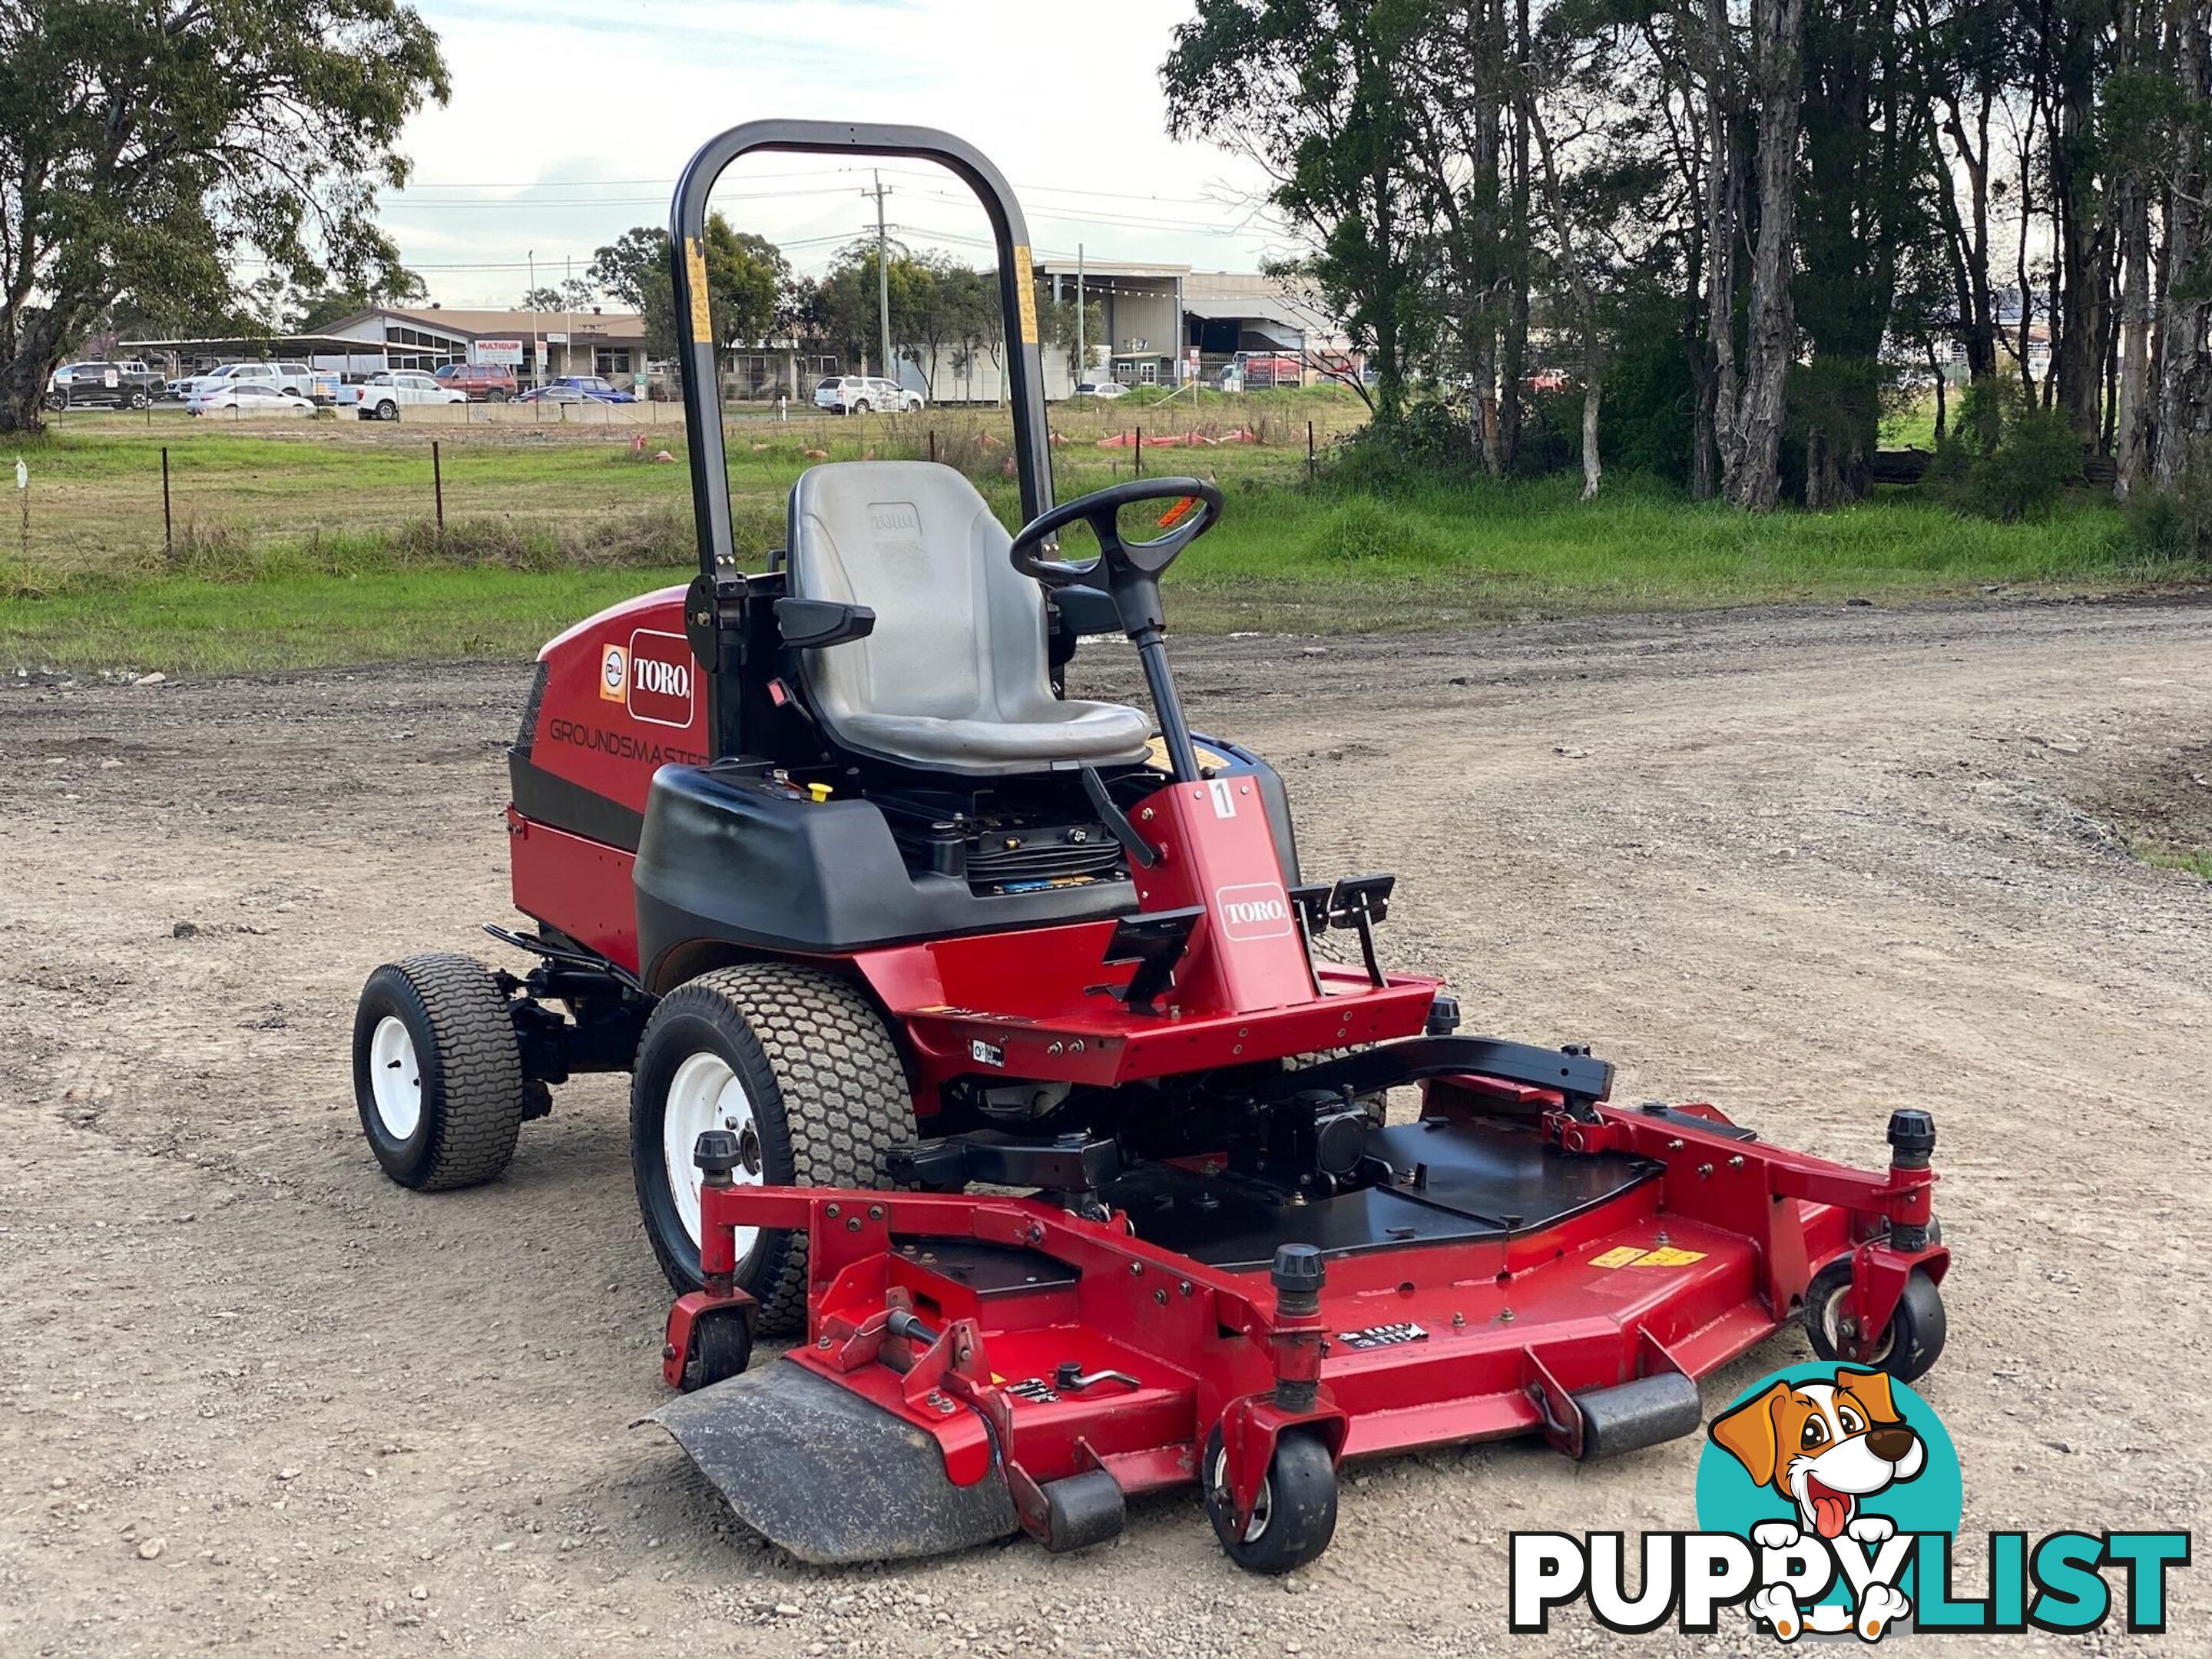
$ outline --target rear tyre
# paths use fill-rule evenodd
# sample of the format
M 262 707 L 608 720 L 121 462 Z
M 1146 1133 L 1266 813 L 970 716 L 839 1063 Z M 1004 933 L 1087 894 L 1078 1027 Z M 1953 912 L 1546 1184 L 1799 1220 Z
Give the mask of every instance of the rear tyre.
M 519 1040 L 506 997 L 489 969 L 470 957 L 432 952 L 377 968 L 363 987 L 353 1033 L 353 1063 L 357 1105 L 366 1138 L 385 1173 L 402 1186 L 420 1190 L 443 1190 L 479 1184 L 500 1176 L 511 1159 L 527 1105 Z
M 67 409 L 69 403 L 68 393 L 61 391 L 51 391 L 45 394 L 42 399 L 43 405 L 49 412 L 62 412 Z
M 1934 1366 L 1946 1345 L 1948 1324 L 1937 1285 L 1923 1269 L 1913 1269 L 1874 1358 L 1844 1363 L 1869 1365 L 1906 1383 L 1918 1379 Z M 1802 1318 L 1811 1347 L 1821 1361 L 1842 1359 L 1840 1324 L 1843 1299 L 1851 1283 L 1851 1261 L 1848 1255 L 1816 1274 L 1808 1289 Z
M 856 415 L 865 416 L 871 411 L 871 404 L 865 399 L 855 402 L 852 406 L 852 412 Z
M 388 399 L 379 403 L 375 408 L 375 419 L 383 422 L 396 422 L 399 416 L 397 404 Z
M 1337 1481 L 1332 1458 L 1325 1443 L 1310 1430 L 1292 1427 L 1280 1434 L 1253 1514 L 1242 1532 L 1235 1526 L 1220 1427 L 1214 1427 L 1205 1443 L 1204 1502 L 1219 1541 L 1233 1562 L 1246 1571 L 1268 1575 L 1285 1574 L 1318 1558 L 1333 1537 L 1337 1512 Z
M 885 1158 L 890 1147 L 912 1140 L 915 1126 L 908 1079 L 890 1032 L 872 1004 L 854 986 L 817 969 L 784 963 L 756 963 L 714 970 L 682 985 L 660 1000 L 641 1042 L 632 1080 L 631 1141 L 635 1183 L 647 1237 L 668 1280 L 679 1294 L 700 1289 L 698 1172 L 691 1159 L 698 1133 L 718 1127 L 738 1134 L 744 1160 L 733 1176 L 740 1184 L 889 1187 Z M 756 1298 L 759 1334 L 784 1334 L 803 1328 L 806 1280 L 805 1235 L 787 1230 L 763 1229 L 739 1234 L 737 1285 Z
M 487 401 L 496 404 L 503 404 L 509 401 L 511 394 L 502 389 L 493 389 L 487 395 Z

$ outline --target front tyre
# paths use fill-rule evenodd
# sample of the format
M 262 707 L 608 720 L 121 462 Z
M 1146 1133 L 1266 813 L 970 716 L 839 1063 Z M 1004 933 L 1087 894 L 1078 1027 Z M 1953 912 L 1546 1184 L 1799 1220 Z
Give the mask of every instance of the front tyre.
M 527 1109 L 520 1043 L 506 997 L 489 969 L 468 956 L 428 952 L 378 968 L 368 980 L 357 1006 L 352 1048 L 356 1103 L 365 1134 L 383 1171 L 398 1184 L 420 1190 L 449 1189 L 489 1182 L 505 1170 Z
M 1948 1323 L 1936 1284 L 1922 1267 L 1911 1270 L 1896 1309 L 1870 1359 L 1845 1362 L 1869 1365 L 1906 1383 L 1916 1381 L 1933 1367 L 1945 1347 Z M 1851 1258 L 1847 1255 L 1820 1271 L 1808 1287 L 1802 1318 L 1810 1346 L 1821 1361 L 1841 1358 L 1843 1304 L 1851 1283 Z
M 641 1042 L 632 1079 L 631 1142 L 635 1183 L 647 1238 L 672 1286 L 681 1295 L 701 1288 L 699 1174 L 692 1158 L 699 1133 L 712 1127 L 738 1137 L 742 1160 L 732 1176 L 738 1184 L 887 1187 L 886 1153 L 915 1134 L 909 1086 L 892 1036 L 874 1006 L 854 986 L 817 969 L 785 963 L 756 963 L 714 970 L 682 985 L 660 1000 Z M 757 1331 L 765 1336 L 803 1328 L 806 1282 L 805 1235 L 788 1229 L 744 1229 L 738 1234 L 736 1283 L 758 1303 Z
M 1242 1530 L 1236 1527 L 1221 1430 L 1218 1425 L 1208 1436 L 1204 1449 L 1203 1486 L 1205 1505 L 1223 1549 L 1240 1569 L 1261 1575 L 1281 1575 L 1309 1563 L 1324 1552 L 1332 1538 L 1337 1516 L 1337 1481 L 1333 1460 L 1326 1444 L 1310 1430 L 1295 1426 L 1281 1432 L 1250 1518 Z

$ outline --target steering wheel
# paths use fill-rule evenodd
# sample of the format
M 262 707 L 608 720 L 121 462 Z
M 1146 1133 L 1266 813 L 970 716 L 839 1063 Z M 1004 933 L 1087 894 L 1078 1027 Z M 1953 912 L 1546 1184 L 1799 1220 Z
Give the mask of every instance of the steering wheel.
M 1053 507 L 1027 524 L 1013 538 L 1009 554 L 1014 568 L 1051 590 L 1078 585 L 1105 586 L 1121 606 L 1124 627 L 1132 634 L 1164 626 L 1158 596 L 1158 578 L 1185 549 L 1215 526 L 1225 504 L 1218 485 L 1193 477 L 1130 480 Z M 1102 550 L 1090 559 L 1071 562 L 1042 556 L 1043 544 L 1059 530 L 1079 520 L 1089 524 Z M 1121 511 L 1133 504 L 1154 501 L 1173 503 L 1158 519 L 1159 536 L 1139 541 L 1123 539 Z

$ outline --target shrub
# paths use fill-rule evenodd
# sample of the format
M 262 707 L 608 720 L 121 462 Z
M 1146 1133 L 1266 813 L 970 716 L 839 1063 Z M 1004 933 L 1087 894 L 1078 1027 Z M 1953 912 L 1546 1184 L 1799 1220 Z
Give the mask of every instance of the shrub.
M 2146 558 L 2160 562 L 2212 561 L 2212 447 L 2200 439 L 2185 456 L 2178 489 L 2140 488 L 2125 501 L 2124 512 L 2128 538 L 2135 550 Z
M 1309 532 L 1307 552 L 1315 559 L 1334 562 L 1360 563 L 1390 559 L 1435 560 L 1442 555 L 1441 544 L 1427 525 L 1402 509 L 1370 495 L 1351 495 L 1331 508 Z
M 2054 503 L 2067 487 L 2083 481 L 2084 447 L 2062 412 L 2031 404 L 2019 382 L 2004 376 L 1991 376 L 1967 386 L 1961 397 L 1958 418 L 1937 449 L 1926 478 L 1932 492 L 1964 510 L 2006 522 L 2041 513 Z

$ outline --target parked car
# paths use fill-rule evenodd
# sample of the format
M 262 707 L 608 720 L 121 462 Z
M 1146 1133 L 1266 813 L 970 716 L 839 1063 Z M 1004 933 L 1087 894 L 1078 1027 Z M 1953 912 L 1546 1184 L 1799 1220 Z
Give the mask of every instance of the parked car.
M 518 383 L 513 369 L 504 365 L 483 363 L 456 362 L 444 365 L 435 371 L 434 379 L 449 389 L 460 391 L 469 401 L 501 403 L 510 400 L 517 395 Z
M 586 404 L 607 401 L 592 395 L 574 385 L 560 382 L 551 382 L 520 392 L 513 401 L 522 404 Z
M 1111 380 L 1102 381 L 1086 381 L 1079 383 L 1075 388 L 1076 395 L 1095 397 L 1111 401 L 1127 394 L 1130 388 Z
M 46 408 L 58 411 L 73 405 L 143 409 L 163 392 L 161 376 L 138 360 L 125 360 L 118 362 L 94 361 L 63 365 L 51 375 L 45 399 Z
M 313 398 L 317 376 L 306 362 L 263 361 L 234 362 L 168 383 L 171 392 L 188 402 L 198 393 L 228 383 L 249 381 L 274 386 L 295 395 Z
M 842 414 L 866 414 L 872 412 L 915 412 L 923 409 L 926 401 L 922 395 L 902 387 L 887 378 L 848 375 L 827 378 L 818 382 L 813 400 L 817 407 Z
M 233 418 L 313 416 L 319 409 L 314 400 L 271 383 L 234 380 L 212 387 L 195 395 L 186 406 L 188 413 L 196 416 L 222 415 Z
M 614 403 L 633 403 L 639 400 L 629 391 L 617 387 L 605 377 L 596 375 L 556 377 L 544 384 L 550 387 L 562 387 L 580 392 L 591 401 Z
M 464 404 L 468 400 L 465 393 L 441 385 L 431 374 L 418 371 L 381 371 L 359 385 L 340 386 L 337 399 L 339 408 L 353 407 L 359 420 L 398 421 L 404 406 Z

